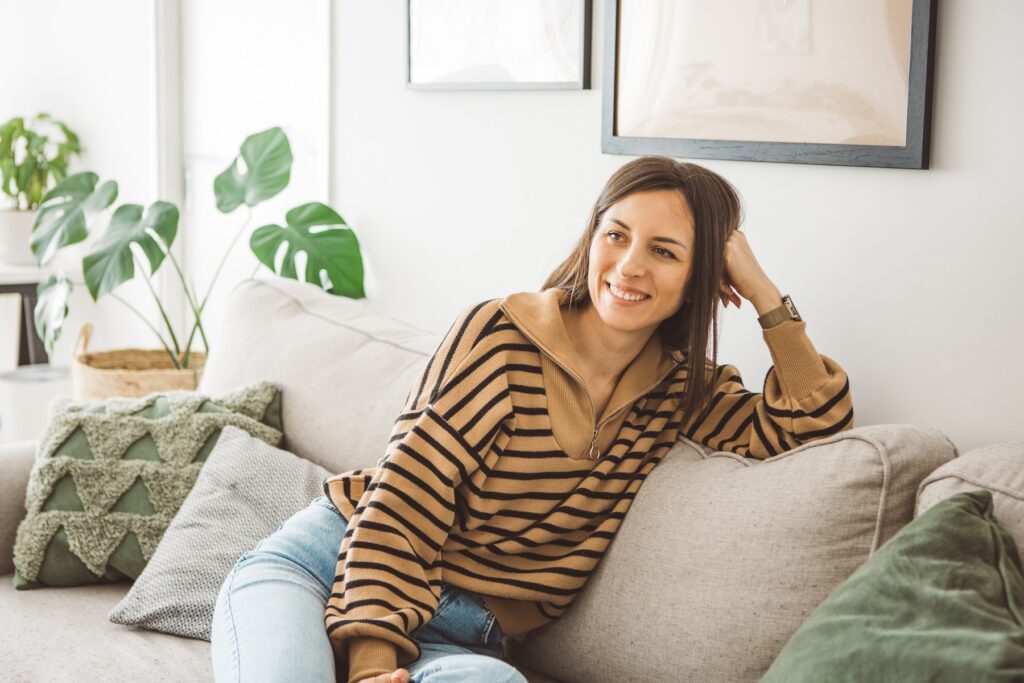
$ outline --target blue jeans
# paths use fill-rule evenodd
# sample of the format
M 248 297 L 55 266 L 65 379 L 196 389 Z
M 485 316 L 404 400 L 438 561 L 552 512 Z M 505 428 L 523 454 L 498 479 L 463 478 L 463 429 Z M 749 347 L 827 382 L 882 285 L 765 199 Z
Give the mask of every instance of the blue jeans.
M 336 680 L 334 657 L 324 622 L 326 603 L 333 586 L 337 557 L 348 522 L 326 496 L 321 495 L 286 521 L 252 550 L 243 554 L 226 577 L 216 601 L 211 639 L 215 681 L 271 681 L 332 682 Z M 526 683 L 526 678 L 503 658 L 505 636 L 478 594 L 444 583 L 436 611 L 430 621 L 409 634 L 421 647 L 421 658 L 406 667 L 412 683 L 456 683 L 486 681 L 494 683 Z M 347 681 L 347 670 L 336 679 Z

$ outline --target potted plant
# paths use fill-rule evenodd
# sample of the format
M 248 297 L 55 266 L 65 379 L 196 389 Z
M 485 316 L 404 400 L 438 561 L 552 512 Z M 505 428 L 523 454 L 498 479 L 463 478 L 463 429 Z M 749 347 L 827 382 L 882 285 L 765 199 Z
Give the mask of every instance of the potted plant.
M 23 117 L 13 117 L 0 127 L 0 264 L 22 266 L 35 264 L 29 244 L 35 212 L 47 191 L 66 176 L 68 162 L 81 152 L 78 136 L 63 123 L 55 120 L 44 112 L 26 121 Z
M 235 160 L 213 182 L 216 206 L 223 214 L 231 213 L 243 205 L 251 209 L 218 265 L 204 295 L 188 283 L 171 249 L 177 233 L 179 209 L 171 202 L 157 201 L 146 208 L 138 204 L 122 204 L 114 209 L 106 230 L 81 261 L 84 283 L 74 282 L 61 270 L 39 284 L 35 319 L 37 331 L 49 353 L 59 337 L 68 310 L 67 301 L 74 286 L 86 286 L 94 302 L 107 295 L 123 303 L 149 327 L 163 349 L 124 349 L 88 354 L 88 327 L 85 352 L 76 356 L 72 369 L 72 390 L 77 398 L 104 398 L 110 396 L 141 396 L 156 390 L 196 388 L 209 347 L 201 317 L 228 255 L 250 224 L 252 207 L 278 194 L 289 184 L 292 156 L 288 138 L 280 127 L 275 127 L 246 137 Z M 262 264 L 282 277 L 306 281 L 331 293 L 352 298 L 364 298 L 362 257 L 356 235 L 339 214 L 325 204 L 309 201 L 286 212 L 284 226 L 271 223 L 253 230 L 248 243 L 252 252 Z M 85 240 L 96 217 L 109 209 L 117 196 L 117 184 L 112 179 L 100 184 L 97 174 L 85 171 L 65 178 L 44 195 L 32 233 L 31 248 L 39 265 L 46 263 L 60 248 Z M 150 280 L 165 262 L 171 263 L 191 312 L 192 323 L 186 334 L 177 334 Z M 141 276 L 154 299 L 161 319 L 155 325 L 115 292 L 117 286 Z M 295 267 L 298 253 L 307 254 L 302 272 Z M 279 264 L 274 262 L 282 244 L 286 246 Z M 192 351 L 197 336 L 204 350 Z

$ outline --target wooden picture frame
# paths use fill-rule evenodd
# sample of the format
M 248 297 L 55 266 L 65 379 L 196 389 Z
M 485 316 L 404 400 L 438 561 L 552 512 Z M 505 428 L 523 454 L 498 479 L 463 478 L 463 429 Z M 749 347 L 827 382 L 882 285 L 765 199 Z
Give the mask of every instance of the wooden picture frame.
M 937 0 L 740 0 L 709 4 L 694 0 L 606 0 L 605 20 L 602 152 L 629 155 L 658 154 L 672 157 L 921 169 L 928 169 Z M 737 13 L 737 2 L 751 10 Z M 822 80 L 822 75 L 837 75 L 834 81 Z

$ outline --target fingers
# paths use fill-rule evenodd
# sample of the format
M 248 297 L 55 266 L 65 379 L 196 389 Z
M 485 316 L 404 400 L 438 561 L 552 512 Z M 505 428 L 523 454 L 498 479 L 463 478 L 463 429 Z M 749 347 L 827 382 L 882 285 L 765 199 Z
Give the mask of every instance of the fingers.
M 372 678 L 368 678 L 362 679 L 359 683 L 409 683 L 409 673 L 405 668 L 401 668 L 389 673 L 380 674 Z

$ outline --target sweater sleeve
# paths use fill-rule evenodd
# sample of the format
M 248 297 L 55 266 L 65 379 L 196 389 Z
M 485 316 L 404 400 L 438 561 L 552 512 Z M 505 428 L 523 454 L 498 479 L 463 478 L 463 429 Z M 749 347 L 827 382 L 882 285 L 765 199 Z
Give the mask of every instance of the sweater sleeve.
M 486 340 L 494 308 L 482 303 L 462 311 L 410 390 L 383 457 L 362 494 L 342 541 L 334 585 L 326 607 L 325 622 L 339 672 L 347 671 L 350 683 L 410 665 L 420 657 L 420 648 L 410 633 L 431 620 L 438 604 L 441 587 L 441 550 L 456 520 L 456 489 L 482 466 L 483 457 L 512 411 L 506 376 L 493 370 L 501 365 L 494 345 Z
M 766 375 L 762 394 L 745 389 L 739 370 L 731 364 L 719 365 L 715 371 L 715 386 L 709 404 L 683 427 L 682 433 L 690 439 L 715 449 L 733 452 L 746 457 L 766 459 L 803 444 L 853 428 L 853 406 L 848 377 L 836 361 L 817 352 L 806 333 L 806 321 L 789 320 L 762 331 L 774 362 Z

